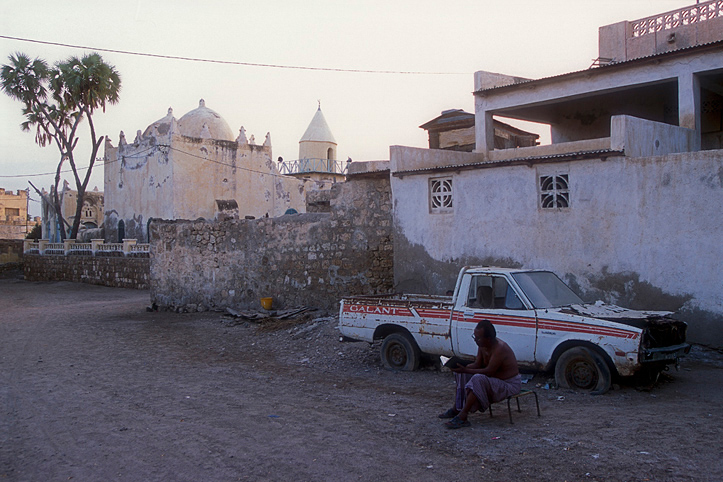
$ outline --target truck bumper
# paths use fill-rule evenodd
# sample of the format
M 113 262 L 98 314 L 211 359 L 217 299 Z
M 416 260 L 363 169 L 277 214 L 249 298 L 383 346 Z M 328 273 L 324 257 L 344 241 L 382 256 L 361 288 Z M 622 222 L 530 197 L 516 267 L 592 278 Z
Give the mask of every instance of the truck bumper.
M 667 347 L 644 349 L 641 354 L 640 360 L 642 363 L 655 362 L 677 363 L 678 359 L 689 353 L 691 348 L 691 344 L 681 344 Z

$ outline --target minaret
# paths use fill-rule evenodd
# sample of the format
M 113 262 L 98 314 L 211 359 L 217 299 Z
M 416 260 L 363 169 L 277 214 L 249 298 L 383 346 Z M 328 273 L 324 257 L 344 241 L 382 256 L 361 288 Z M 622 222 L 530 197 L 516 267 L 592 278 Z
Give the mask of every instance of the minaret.
M 319 107 L 305 132 L 299 142 L 299 159 L 307 159 L 336 160 L 337 152 L 337 143 L 332 134 L 321 110 L 319 101 Z M 328 172 L 335 172 L 331 168 Z

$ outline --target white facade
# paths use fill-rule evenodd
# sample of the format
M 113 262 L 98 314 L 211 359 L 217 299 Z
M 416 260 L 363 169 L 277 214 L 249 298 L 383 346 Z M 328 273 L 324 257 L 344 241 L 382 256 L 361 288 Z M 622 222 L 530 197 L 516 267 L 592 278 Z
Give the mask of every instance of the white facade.
M 170 108 L 167 116 L 150 125 L 142 134 L 139 130 L 133 144 L 128 143 L 122 133 L 117 148 L 107 141 L 105 148 L 105 238 L 115 242 L 122 238 L 148 239 L 148 223 L 151 218 L 170 219 L 215 219 L 219 214 L 260 217 L 276 217 L 293 208 L 299 212 L 305 212 L 305 181 L 280 174 L 273 159 L 269 134 L 261 146 L 248 139 L 242 126 L 238 138 L 234 139 L 228 124 L 201 100 L 199 107 L 176 120 Z

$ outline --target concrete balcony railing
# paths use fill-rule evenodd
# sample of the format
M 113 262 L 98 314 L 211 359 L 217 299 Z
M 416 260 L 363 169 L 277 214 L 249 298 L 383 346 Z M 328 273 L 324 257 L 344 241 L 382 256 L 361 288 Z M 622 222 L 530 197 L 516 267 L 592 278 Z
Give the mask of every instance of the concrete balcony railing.
M 528 158 L 557 157 L 569 156 L 584 153 L 590 153 L 610 151 L 623 154 L 628 157 L 646 157 L 685 152 L 693 152 L 700 149 L 700 143 L 693 130 L 685 128 L 624 115 L 610 117 L 610 137 L 564 142 L 546 145 L 496 150 L 489 152 L 489 161 L 518 160 Z
M 56 255 L 60 254 L 65 255 L 83 253 L 89 253 L 95 256 L 102 256 L 113 255 L 117 253 L 125 256 L 149 254 L 149 244 L 138 244 L 136 239 L 128 239 L 123 241 L 123 243 L 105 243 L 103 239 L 95 239 L 88 243 L 79 243 L 74 240 L 66 240 L 62 243 L 50 243 L 49 240 L 42 240 L 36 241 L 26 239 L 24 242 L 24 253 L 32 254 L 34 253 L 44 255 Z
M 610 62 L 619 62 L 723 40 L 723 0 L 714 0 L 699 3 L 687 7 L 632 21 L 624 21 L 599 28 L 599 56 L 597 65 L 603 65 Z
M 723 17 L 723 0 L 713 0 L 686 7 L 630 22 L 631 26 L 631 37 L 638 37 L 668 30 L 672 30 L 677 28 Z

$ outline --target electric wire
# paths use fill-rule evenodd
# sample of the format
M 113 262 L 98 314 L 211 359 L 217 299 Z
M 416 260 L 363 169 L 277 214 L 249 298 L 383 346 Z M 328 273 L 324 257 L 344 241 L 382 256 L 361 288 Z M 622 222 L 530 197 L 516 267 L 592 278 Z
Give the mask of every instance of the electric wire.
M 284 174 L 266 171 L 266 172 L 241 166 L 231 164 L 201 156 L 164 144 L 157 144 L 146 149 L 128 156 L 124 155 L 113 161 L 103 161 L 99 159 L 95 162 L 104 162 L 104 165 L 108 165 L 128 159 L 137 159 L 151 156 L 156 152 L 146 154 L 153 150 L 159 150 L 159 148 L 166 148 L 180 153 L 185 155 L 213 163 L 232 168 L 255 173 L 277 177 L 288 177 Z M 1 178 L 41 177 L 39 176 L 56 175 L 55 171 L 52 172 L 20 175 L 0 175 Z M 76 168 L 78 172 L 88 170 L 89 166 Z M 74 172 L 72 168 L 59 171 L 62 173 Z
M 79 49 L 92 50 L 127 55 L 165 59 L 208 63 L 228 65 L 235 65 L 253 67 L 299 70 L 352 73 L 385 74 L 420 75 L 469 75 L 469 73 L 455 72 L 435 72 L 380 70 L 352 69 L 301 66 L 291 65 L 258 63 L 209 59 L 158 54 L 94 47 L 76 45 L 10 36 L 0 35 L 0 38 L 17 41 Z
M 55 175 L 56 171 L 51 172 L 31 174 L 11 175 L 0 175 L 0 178 L 14 178 L 33 177 L 37 177 L 51 175 Z M 151 146 L 151 147 L 132 156 L 122 156 L 129 159 L 136 158 L 147 157 L 143 154 L 153 149 L 156 146 Z M 88 170 L 89 166 L 75 168 L 77 172 Z M 73 172 L 73 167 L 60 171 L 61 174 L 66 173 Z M 111 164 L 119 161 L 117 160 L 115 161 L 105 161 L 105 164 Z M 100 161 L 102 162 L 102 159 L 96 159 L 96 163 Z
M 255 173 L 277 177 L 287 177 L 287 175 L 279 173 L 271 172 L 266 172 L 253 169 L 246 167 L 239 166 L 196 155 L 168 145 L 159 144 L 158 147 L 165 147 L 169 149 L 183 154 L 189 156 L 213 163 L 232 168 Z

